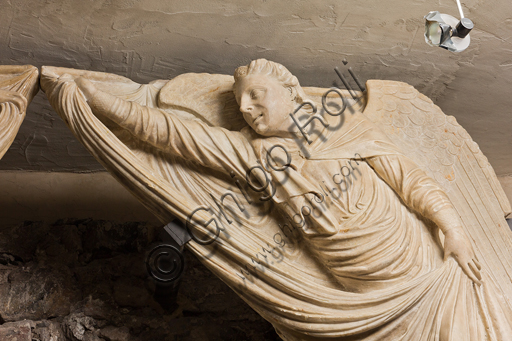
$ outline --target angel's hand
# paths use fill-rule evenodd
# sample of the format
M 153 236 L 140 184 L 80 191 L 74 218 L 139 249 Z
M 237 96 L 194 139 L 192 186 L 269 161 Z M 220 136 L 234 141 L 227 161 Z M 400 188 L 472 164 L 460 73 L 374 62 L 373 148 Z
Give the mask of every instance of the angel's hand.
M 459 264 L 466 275 L 474 282 L 479 285 L 481 285 L 481 273 L 480 275 L 481 266 L 477 259 L 474 251 L 468 238 L 461 227 L 449 229 L 445 234 L 444 249 L 444 260 L 446 261 L 449 257 L 453 257 Z
M 144 136 L 146 142 L 148 138 L 147 135 L 151 135 L 146 132 L 147 127 L 143 127 L 142 121 L 146 121 L 139 115 L 141 123 L 124 123 L 129 116 L 132 105 L 131 102 L 119 98 L 97 88 L 92 81 L 83 77 L 79 77 L 74 80 L 77 86 L 82 92 L 86 99 L 90 108 L 95 115 L 105 117 L 110 119 L 114 122 L 133 132 L 137 136 Z
M 0 103 L 6 102 L 10 102 L 12 103 L 19 108 L 20 112 L 21 113 L 25 112 L 27 105 L 27 99 L 22 95 L 14 91 L 0 89 Z
M 90 101 L 98 90 L 94 84 L 89 80 L 83 77 L 78 77 L 80 78 L 75 79 L 75 82 L 79 88 L 83 93 L 87 100 L 88 101 Z

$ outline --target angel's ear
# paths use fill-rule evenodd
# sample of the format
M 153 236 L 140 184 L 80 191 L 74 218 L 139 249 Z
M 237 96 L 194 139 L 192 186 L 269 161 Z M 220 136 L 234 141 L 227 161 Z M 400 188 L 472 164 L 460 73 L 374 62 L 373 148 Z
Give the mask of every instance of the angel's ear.
M 294 101 L 298 101 L 299 99 L 297 97 L 298 95 L 296 90 L 295 87 L 291 86 L 289 86 L 285 88 L 287 88 L 287 89 L 290 93 L 291 99 Z
M 291 85 L 288 87 L 291 94 L 292 98 L 296 103 L 300 104 L 307 100 L 307 97 L 305 93 L 300 85 L 298 80 L 296 76 L 293 76 L 291 81 Z

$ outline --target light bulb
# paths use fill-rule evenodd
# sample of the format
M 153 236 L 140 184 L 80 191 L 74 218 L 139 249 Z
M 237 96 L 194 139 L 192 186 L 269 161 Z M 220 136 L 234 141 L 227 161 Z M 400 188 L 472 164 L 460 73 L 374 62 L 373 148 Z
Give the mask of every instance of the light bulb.
M 469 46 L 470 40 L 469 33 L 473 27 L 473 24 L 471 20 L 467 18 L 462 18 L 460 22 L 455 18 L 446 14 L 442 14 L 437 11 L 431 11 L 424 17 L 425 21 L 425 40 L 429 45 L 441 47 L 453 52 L 460 52 L 465 50 Z

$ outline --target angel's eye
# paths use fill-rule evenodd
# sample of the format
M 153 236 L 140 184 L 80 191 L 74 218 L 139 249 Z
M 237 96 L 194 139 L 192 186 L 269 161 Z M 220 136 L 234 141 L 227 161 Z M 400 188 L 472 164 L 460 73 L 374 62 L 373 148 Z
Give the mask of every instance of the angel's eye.
M 261 98 L 264 92 L 264 91 L 259 89 L 256 89 L 252 90 L 250 94 L 251 98 L 251 99 L 255 100 Z

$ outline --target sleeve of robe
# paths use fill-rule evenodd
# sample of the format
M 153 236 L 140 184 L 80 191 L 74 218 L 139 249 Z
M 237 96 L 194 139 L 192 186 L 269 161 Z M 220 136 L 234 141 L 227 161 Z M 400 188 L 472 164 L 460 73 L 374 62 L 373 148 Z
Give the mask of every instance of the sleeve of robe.
M 397 154 L 393 155 L 379 156 L 368 158 L 367 161 L 380 177 L 399 195 L 406 205 L 423 216 L 431 220 L 444 232 L 452 228 L 461 227 L 462 223 L 460 218 L 452 203 L 443 189 L 411 160 L 405 156 Z
M 103 115 L 131 133 L 140 140 L 148 143 L 165 152 L 173 154 L 187 160 L 191 160 L 209 168 L 213 168 L 227 173 L 234 171 L 239 174 L 246 174 L 244 165 L 251 161 L 255 164 L 256 157 L 248 141 L 242 133 L 230 131 L 219 127 L 212 127 L 200 121 L 190 120 L 183 120 L 173 115 L 158 109 L 142 106 L 137 103 L 126 101 L 98 90 L 88 102 L 95 114 Z

